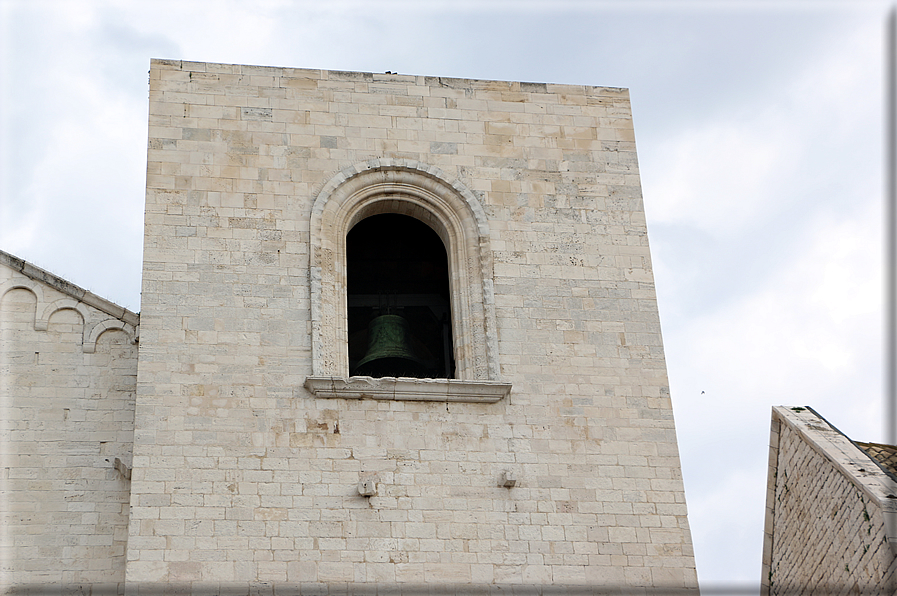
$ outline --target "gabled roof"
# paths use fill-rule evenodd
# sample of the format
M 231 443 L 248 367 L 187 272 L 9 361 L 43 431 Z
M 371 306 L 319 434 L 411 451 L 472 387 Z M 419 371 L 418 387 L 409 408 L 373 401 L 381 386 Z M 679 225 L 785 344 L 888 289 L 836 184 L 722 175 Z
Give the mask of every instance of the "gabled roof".
M 885 472 L 897 480 L 897 446 L 883 444 L 855 442 L 860 448 L 883 468 Z
M 892 464 L 897 457 L 897 446 L 854 442 L 809 406 L 782 407 L 772 407 L 769 466 L 767 480 L 766 509 L 761 580 L 761 594 L 770 594 L 770 583 L 773 579 L 773 558 L 774 552 L 777 508 L 788 524 L 811 524 L 811 518 L 824 519 L 815 514 L 804 517 L 780 503 L 777 487 L 780 461 L 788 461 L 798 448 L 796 443 L 816 453 L 816 462 L 828 462 L 823 473 L 815 463 L 804 479 L 796 482 L 803 482 L 806 511 L 811 511 L 815 501 L 805 496 L 813 492 L 806 487 L 818 487 L 828 478 L 847 481 L 857 489 L 865 501 L 875 504 L 881 513 L 883 537 L 891 553 L 897 554 L 897 482 Z M 786 434 L 790 437 L 788 441 L 780 443 L 780 438 Z M 844 571 L 849 574 L 854 566 L 852 562 L 849 568 Z M 783 456 L 779 449 L 786 449 Z M 886 466 L 879 457 L 892 467 Z M 787 473 L 783 477 L 787 483 Z
M 139 325 L 139 315 L 125 308 L 92 293 L 68 281 L 4 251 L 0 250 L 0 263 L 38 282 L 51 287 L 67 295 L 76 300 L 88 305 L 127 323 L 135 326 Z

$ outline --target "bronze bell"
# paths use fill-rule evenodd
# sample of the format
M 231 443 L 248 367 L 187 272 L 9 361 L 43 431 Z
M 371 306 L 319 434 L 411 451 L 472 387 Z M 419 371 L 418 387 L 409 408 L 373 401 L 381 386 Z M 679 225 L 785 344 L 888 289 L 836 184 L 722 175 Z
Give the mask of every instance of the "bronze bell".
M 401 316 L 388 314 L 376 317 L 368 324 L 368 348 L 366 354 L 359 362 L 354 371 L 354 376 L 389 377 L 411 377 L 422 378 L 427 376 L 427 368 L 425 362 L 415 354 L 412 348 L 412 336 L 408 321 Z

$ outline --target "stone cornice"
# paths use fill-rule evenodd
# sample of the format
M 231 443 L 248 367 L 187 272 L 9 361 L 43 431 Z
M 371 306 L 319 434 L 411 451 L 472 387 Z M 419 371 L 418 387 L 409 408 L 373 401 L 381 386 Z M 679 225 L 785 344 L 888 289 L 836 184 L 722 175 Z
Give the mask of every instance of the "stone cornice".
M 467 381 L 452 379 L 438 379 L 349 377 L 311 377 L 306 378 L 305 386 L 315 397 L 328 398 L 395 400 L 454 402 L 495 403 L 510 394 L 511 384 L 492 381 Z
M 0 250 L 0 263 L 36 281 L 46 285 L 100 311 L 112 316 L 135 327 L 139 325 L 139 315 L 125 308 L 115 304 L 84 289 L 66 280 L 36 266 L 22 259 Z

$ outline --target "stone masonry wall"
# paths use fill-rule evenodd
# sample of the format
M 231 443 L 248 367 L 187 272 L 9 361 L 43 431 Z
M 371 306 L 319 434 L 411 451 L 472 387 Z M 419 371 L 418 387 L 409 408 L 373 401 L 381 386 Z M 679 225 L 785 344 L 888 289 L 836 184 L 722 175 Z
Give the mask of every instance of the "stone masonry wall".
M 128 516 L 129 482 L 114 467 L 115 457 L 130 465 L 137 361 L 134 326 L 73 298 L 70 289 L 83 291 L 54 278 L 56 285 L 44 283 L 8 266 L 8 255 L 0 254 L 0 457 L 0 483 L 3 487 L 0 521 L 2 540 L 0 584 L 121 583 L 124 579 Z
M 827 443 L 809 441 L 805 433 L 786 421 L 775 420 L 773 427 L 777 429 L 777 459 L 773 507 L 771 513 L 771 554 L 764 584 L 768 585 L 768 593 L 795 596 L 803 594 L 891 594 L 897 586 L 897 558 L 888 546 L 881 503 L 862 489 L 819 448 Z M 858 451 L 857 464 L 849 465 L 858 476 L 883 475 L 873 462 L 823 420 L 802 408 L 804 418 L 811 418 L 808 428 L 814 433 L 831 437 Z M 838 451 L 832 449 L 831 454 L 840 459 Z
M 150 126 L 141 338 L 127 578 L 129 582 L 422 583 L 496 584 L 507 583 L 697 587 L 647 240 L 628 93 L 619 89 L 161 61 L 153 61 L 150 79 Z M 340 171 L 381 158 L 435 167 L 475 195 L 488 219 L 501 376 L 513 386 L 511 395 L 494 404 L 316 398 L 302 386 L 312 372 L 309 273 L 309 220 L 314 198 Z M 356 488 L 363 477 L 375 480 L 379 494 L 362 498 Z M 515 488 L 499 486 L 503 471 L 517 474 Z

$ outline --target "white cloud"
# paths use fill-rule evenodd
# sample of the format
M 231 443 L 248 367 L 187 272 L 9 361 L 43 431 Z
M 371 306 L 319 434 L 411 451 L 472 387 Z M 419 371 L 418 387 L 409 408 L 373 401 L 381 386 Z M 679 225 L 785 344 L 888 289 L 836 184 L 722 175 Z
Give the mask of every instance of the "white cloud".
M 882 441 L 882 257 L 878 210 L 869 202 L 849 220 L 824 212 L 811 218 L 798 252 L 781 256 L 779 266 L 752 292 L 675 327 L 676 331 L 665 335 L 671 385 L 698 564 L 701 581 L 739 579 L 759 571 L 758 541 L 762 530 L 763 500 L 757 490 L 764 485 L 771 405 L 810 405 L 849 436 L 858 440 Z M 736 543 L 742 539 L 749 540 L 750 548 Z M 713 504 L 717 498 L 724 499 L 725 507 Z
M 881 366 L 880 91 L 882 24 L 873 16 L 856 25 L 849 21 L 819 48 L 807 42 L 817 30 L 780 25 L 762 30 L 763 14 L 744 11 L 729 19 L 701 20 L 706 3 L 691 3 L 687 19 L 650 12 L 661 4 L 642 3 L 632 22 L 616 3 L 612 15 L 571 3 L 527 3 L 528 12 L 513 10 L 519 3 L 501 4 L 501 22 L 480 3 L 466 3 L 460 16 L 457 3 L 129 2 L 68 2 L 3 3 L 3 112 L 15 115 L 17 138 L 3 137 L 4 152 L 15 153 L 17 187 L 4 180 L 0 246 L 127 306 L 138 309 L 146 131 L 146 73 L 150 57 L 358 70 L 416 70 L 421 73 L 613 85 L 639 82 L 636 127 L 671 383 L 701 580 L 758 579 L 769 411 L 772 404 L 809 404 L 856 439 L 879 439 Z M 767 45 L 770 31 L 780 36 L 781 63 Z M 802 64 L 802 70 L 782 75 L 781 64 Z
M 771 405 L 810 405 L 855 440 L 882 440 L 883 284 L 881 141 L 881 24 L 873 20 L 849 29 L 812 57 L 780 87 L 764 88 L 707 118 L 648 145 L 640 141 L 640 158 L 671 385 L 700 581 L 758 581 Z
M 785 154 L 795 149 L 780 132 L 773 135 L 768 133 L 769 126 L 757 126 L 757 122 L 727 122 L 709 123 L 704 129 L 685 131 L 681 136 L 657 146 L 653 151 L 666 157 L 660 160 L 661 170 L 644 177 L 656 180 L 652 195 L 662 199 L 651 204 L 651 217 L 658 222 L 684 222 L 716 237 L 723 237 L 753 223 L 766 214 L 775 195 L 768 192 L 769 179 L 781 173 L 779 167 Z
M 838 192 L 842 186 L 845 192 L 880 193 L 881 66 L 881 29 L 878 23 L 866 21 L 829 45 L 784 87 L 762 88 L 732 105 L 728 111 L 718 110 L 713 118 L 697 120 L 697 124 L 641 148 L 642 173 L 646 196 L 653 198 L 647 211 L 652 223 L 686 225 L 720 240 L 748 232 L 755 233 L 770 222 L 778 228 L 774 218 L 803 202 L 808 212 L 814 208 L 808 202 L 815 199 L 850 201 L 854 198 Z
M 19 148 L 4 155 L 4 206 L 0 232 L 3 249 L 21 256 L 101 295 L 135 310 L 139 309 L 146 138 L 146 96 L 131 93 L 126 86 L 117 86 L 102 69 L 111 62 L 104 54 L 104 36 L 93 37 L 100 16 L 91 3 L 60 3 L 59 11 L 46 15 L 22 10 L 16 25 L 24 28 L 39 20 L 42 28 L 24 42 L 29 47 L 44 48 L 58 39 L 66 39 L 66 50 L 47 56 L 23 52 L 15 71 L 22 75 L 10 100 L 13 108 L 4 116 L 3 145 Z M 11 137 L 14 131 L 28 135 L 24 139 Z M 131 75 L 146 80 L 139 70 Z
M 688 502 L 689 517 L 701 586 L 706 591 L 713 583 L 723 587 L 738 585 L 760 585 L 763 536 L 763 524 L 765 500 L 765 483 L 759 483 L 757 479 L 766 477 L 765 456 L 761 464 L 748 469 L 718 469 L 716 480 Z M 738 567 L 711 565 L 714 560 L 741 561 Z M 753 505 L 748 508 L 742 507 L 745 502 Z M 753 507 L 757 503 L 762 503 L 761 507 Z

